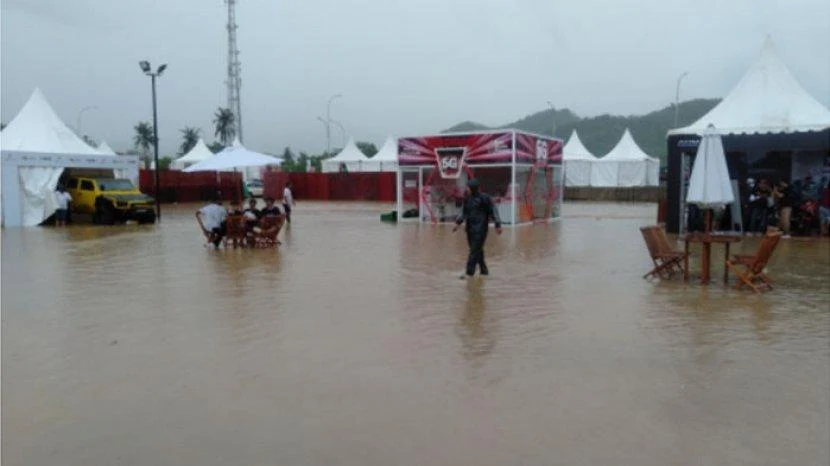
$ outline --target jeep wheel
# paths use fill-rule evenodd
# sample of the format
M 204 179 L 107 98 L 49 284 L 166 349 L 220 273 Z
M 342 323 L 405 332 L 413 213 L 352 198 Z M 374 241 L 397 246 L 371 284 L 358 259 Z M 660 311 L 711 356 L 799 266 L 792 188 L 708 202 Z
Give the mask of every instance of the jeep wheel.
M 93 216 L 93 224 L 111 225 L 115 223 L 115 210 L 110 201 L 103 199 L 96 200 L 96 207 Z
M 151 224 L 155 223 L 156 217 L 156 215 L 154 211 L 150 211 L 150 212 L 142 215 L 137 218 L 138 223 L 141 224 Z

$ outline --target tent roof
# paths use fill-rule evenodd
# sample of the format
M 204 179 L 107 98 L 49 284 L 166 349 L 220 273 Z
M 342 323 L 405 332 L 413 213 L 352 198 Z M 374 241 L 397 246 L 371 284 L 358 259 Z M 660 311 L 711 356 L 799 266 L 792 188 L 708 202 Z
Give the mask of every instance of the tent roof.
M 86 143 L 64 124 L 54 111 L 39 88 L 36 88 L 25 105 L 3 131 L 0 146 L 4 150 L 9 150 L 52 153 L 101 155 L 100 152 Z
M 101 141 L 101 142 L 96 149 L 97 149 L 99 153 L 106 155 L 117 155 L 113 149 L 108 145 L 106 141 Z
M 186 154 L 176 160 L 177 163 L 196 163 L 214 156 L 214 154 L 207 146 L 201 137 L 199 139 L 192 149 Z
M 252 151 L 242 146 L 237 138 L 231 147 L 227 147 L 215 155 L 188 167 L 183 170 L 185 172 L 208 171 L 221 171 L 238 168 L 263 166 L 272 165 L 281 165 L 283 160 L 280 158 Z
M 567 143 L 563 149 L 563 156 L 564 160 L 596 160 L 596 158 L 583 144 L 578 135 L 576 130 L 574 129 Z
M 628 129 L 627 128 L 616 146 L 607 154 L 599 160 L 618 161 L 629 161 L 652 160 L 656 160 L 655 158 L 651 157 L 642 150 L 634 140 Z
M 397 138 L 391 135 L 387 137 L 385 142 L 381 148 L 376 155 L 369 160 L 375 161 L 390 162 L 397 162 L 398 156 L 398 151 Z
M 345 148 L 340 151 L 337 155 L 332 158 L 326 160 L 323 162 L 338 162 L 359 161 L 363 162 L 371 160 L 357 147 L 353 137 L 348 142 Z
M 668 135 L 679 134 L 694 134 L 703 135 L 708 125 L 713 124 L 721 134 L 770 133 L 787 133 L 811 131 L 819 131 L 830 128 L 830 110 L 817 101 L 800 86 L 776 52 L 771 39 L 767 38 L 759 58 L 727 96 L 721 102 L 705 115 L 689 126 L 669 131 Z

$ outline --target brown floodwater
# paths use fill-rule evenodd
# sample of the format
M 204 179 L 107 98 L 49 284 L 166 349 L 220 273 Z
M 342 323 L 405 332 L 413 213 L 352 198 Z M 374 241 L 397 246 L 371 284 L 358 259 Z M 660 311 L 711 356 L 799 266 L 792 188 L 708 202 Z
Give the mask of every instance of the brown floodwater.
M 459 281 L 466 253 L 464 236 L 444 226 L 380 223 L 385 204 L 300 203 L 278 250 L 207 250 L 195 225 L 192 206 L 165 207 L 163 224 L 148 226 L 3 229 L 2 234 L 2 452 L 4 465 L 465 465 L 827 465 L 830 461 L 830 241 L 783 239 L 768 267 L 777 289 L 760 296 L 726 287 L 642 280 L 651 263 L 637 227 L 655 222 L 655 205 L 565 204 L 562 222 L 506 229 L 502 236 L 491 235 L 486 248 L 491 277 Z M 748 238 L 734 250 L 754 253 L 759 238 Z

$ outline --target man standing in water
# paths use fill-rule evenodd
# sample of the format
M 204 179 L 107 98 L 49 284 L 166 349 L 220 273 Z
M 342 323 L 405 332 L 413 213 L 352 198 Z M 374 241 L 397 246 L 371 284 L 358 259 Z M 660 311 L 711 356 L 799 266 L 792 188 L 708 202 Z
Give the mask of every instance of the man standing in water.
M 290 223 L 291 219 L 291 212 L 292 208 L 295 204 L 291 188 L 292 184 L 291 181 L 287 182 L 283 191 L 283 198 L 282 202 L 283 206 L 283 210 L 285 214 L 287 223 Z
M 452 232 L 456 232 L 462 223 L 466 223 L 465 227 L 469 249 L 469 254 L 466 269 L 466 276 L 462 275 L 460 278 L 472 277 L 475 273 L 476 265 L 478 265 L 481 275 L 488 275 L 489 271 L 485 263 L 483 247 L 487 237 L 490 219 L 494 221 L 497 234 L 502 233 L 501 221 L 490 197 L 479 191 L 479 182 L 475 179 L 471 179 L 468 183 L 468 193 L 463 200 L 461 215 L 457 219 Z

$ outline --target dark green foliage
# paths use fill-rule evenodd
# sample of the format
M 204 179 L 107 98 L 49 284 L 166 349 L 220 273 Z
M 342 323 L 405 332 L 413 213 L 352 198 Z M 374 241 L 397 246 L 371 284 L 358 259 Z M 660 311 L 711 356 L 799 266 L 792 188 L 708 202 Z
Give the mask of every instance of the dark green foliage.
M 565 139 L 569 137 L 573 129 L 576 129 L 583 143 L 594 155 L 602 156 L 611 150 L 618 141 L 627 127 L 630 131 L 636 142 L 648 154 L 665 161 L 667 132 L 674 127 L 674 104 L 644 115 L 634 116 L 603 115 L 587 118 L 580 118 L 568 109 L 557 110 L 550 109 L 530 115 L 512 123 L 494 128 L 468 121 L 454 126 L 446 131 L 470 131 L 488 129 L 511 128 L 547 135 L 551 135 L 555 123 L 555 136 Z M 678 128 L 694 122 L 714 107 L 721 99 L 696 99 L 679 104 Z

